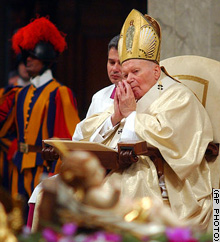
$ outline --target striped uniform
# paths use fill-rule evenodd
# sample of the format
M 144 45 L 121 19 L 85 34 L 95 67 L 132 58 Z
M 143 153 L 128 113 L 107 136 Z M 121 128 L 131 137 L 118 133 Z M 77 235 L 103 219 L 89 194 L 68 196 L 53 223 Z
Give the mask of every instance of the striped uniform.
M 14 123 L 16 125 L 18 144 L 21 142 L 38 147 L 42 145 L 42 140 L 53 137 L 66 138 L 71 138 L 74 132 L 76 124 L 80 121 L 78 115 L 75 99 L 70 89 L 62 85 L 54 79 L 53 79 L 40 86 L 37 88 L 32 84 L 18 90 L 15 96 L 15 104 L 0 132 L 0 136 L 2 137 Z M 28 199 L 36 185 L 39 183 L 39 178 L 43 172 L 47 172 L 46 165 L 46 161 L 42 160 L 41 153 L 33 152 L 23 153 L 18 151 L 13 159 L 12 184 L 12 195 L 22 194 Z M 55 175 L 58 171 L 60 162 L 55 162 L 53 165 L 53 171 Z

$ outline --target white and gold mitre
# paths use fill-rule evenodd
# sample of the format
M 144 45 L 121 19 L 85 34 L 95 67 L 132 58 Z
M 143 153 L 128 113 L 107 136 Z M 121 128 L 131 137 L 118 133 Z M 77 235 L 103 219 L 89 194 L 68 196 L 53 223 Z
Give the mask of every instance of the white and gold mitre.
M 143 15 L 137 10 L 133 9 L 128 16 L 125 21 L 121 31 L 120 36 L 118 47 L 119 57 L 121 63 L 129 59 L 143 59 L 159 62 L 160 60 L 160 49 L 161 35 L 160 26 L 158 22 L 154 19 L 148 15 Z

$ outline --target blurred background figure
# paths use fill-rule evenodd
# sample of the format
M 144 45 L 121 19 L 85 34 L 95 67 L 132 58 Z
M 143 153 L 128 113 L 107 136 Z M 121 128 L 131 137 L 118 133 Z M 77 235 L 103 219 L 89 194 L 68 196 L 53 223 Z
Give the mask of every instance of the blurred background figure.
M 30 82 L 30 78 L 28 73 L 26 69 L 26 67 L 22 60 L 20 54 L 18 57 L 19 60 L 18 61 L 17 67 L 16 69 L 9 72 L 8 79 L 8 85 L 21 86 L 25 86 L 29 84 Z
M 11 131 L 4 135 L 6 136 L 0 138 L 0 183 L 4 188 L 5 189 L 10 192 L 10 180 L 12 168 L 12 158 L 16 152 L 17 151 L 17 147 L 16 142 L 17 144 L 16 133 Z M 29 82 L 30 77 L 22 60 L 22 58 L 20 54 L 16 56 L 16 58 L 15 69 L 11 70 L 8 75 L 8 85 L 5 87 L 0 89 L 0 100 L 1 98 L 0 104 L 2 104 L 3 100 L 8 96 L 12 96 L 18 89 L 31 83 Z

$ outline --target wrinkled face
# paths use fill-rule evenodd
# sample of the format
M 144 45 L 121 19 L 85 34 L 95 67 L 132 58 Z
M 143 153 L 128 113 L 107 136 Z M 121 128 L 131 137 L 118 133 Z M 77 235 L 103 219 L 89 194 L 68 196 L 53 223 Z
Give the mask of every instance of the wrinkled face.
M 159 65 L 153 62 L 145 60 L 137 59 L 132 59 L 125 61 L 122 65 L 122 67 L 123 79 L 126 80 L 129 85 L 130 85 L 136 99 L 138 100 L 143 96 L 149 91 L 151 87 L 155 85 L 160 76 L 160 72 L 161 72 Z
M 27 57 L 26 69 L 30 77 L 34 77 L 38 75 L 39 75 L 40 72 L 44 65 L 43 62 L 37 59 L 30 56 Z
M 109 51 L 107 65 L 107 70 L 110 81 L 114 84 L 117 84 L 120 80 L 121 82 L 122 76 L 122 70 L 119 59 L 118 52 L 113 46 Z

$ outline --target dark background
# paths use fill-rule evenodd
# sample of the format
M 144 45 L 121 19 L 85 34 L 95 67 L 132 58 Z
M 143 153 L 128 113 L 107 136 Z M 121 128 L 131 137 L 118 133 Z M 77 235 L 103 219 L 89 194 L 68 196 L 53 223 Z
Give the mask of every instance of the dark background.
M 15 58 L 14 54 L 11 49 L 11 45 L 10 38 L 17 29 L 24 26 L 29 23 L 31 19 L 36 17 L 36 13 L 42 16 L 49 16 L 50 20 L 57 26 L 59 30 L 65 33 L 68 48 L 60 57 L 55 69 L 54 74 L 55 78 L 72 89 L 76 96 L 80 118 L 83 119 L 90 103 L 92 95 L 100 89 L 110 84 L 108 78 L 106 69 L 107 57 L 107 45 L 111 38 L 120 33 L 121 28 L 129 12 L 134 8 L 138 10 L 144 14 L 147 13 L 147 0 L 34 0 L 7 0 L 0 0 L 0 61 L 1 87 L 7 86 L 8 72 L 14 68 Z

